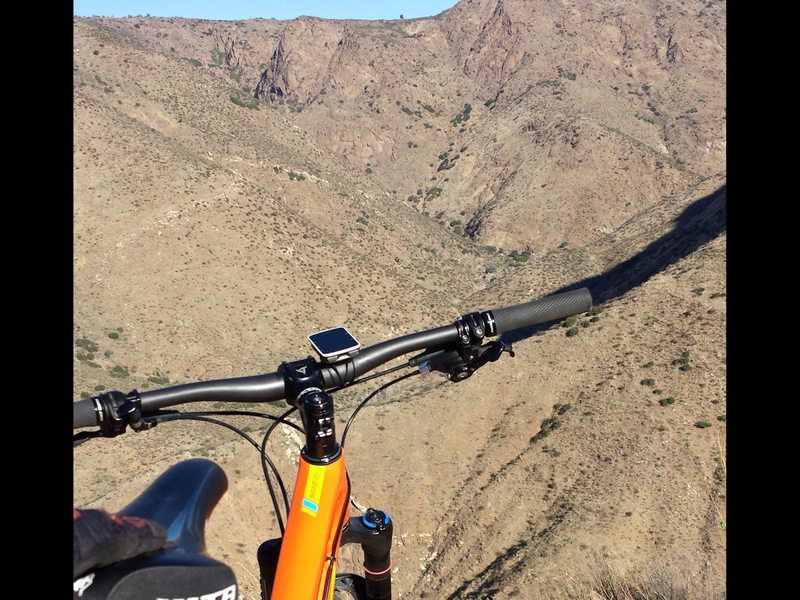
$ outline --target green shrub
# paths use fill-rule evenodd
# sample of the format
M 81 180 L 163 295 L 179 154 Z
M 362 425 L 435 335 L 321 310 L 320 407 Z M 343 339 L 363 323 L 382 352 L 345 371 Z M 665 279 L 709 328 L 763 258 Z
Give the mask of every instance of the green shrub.
M 653 378 L 648 378 L 641 380 L 640 383 L 643 386 L 653 387 L 655 386 L 655 382 Z
M 579 334 L 579 329 L 576 327 L 571 327 L 573 328 L 568 329 L 566 333 L 566 337 L 571 337 Z
M 564 405 L 559 409 L 558 414 L 561 415 L 562 415 L 570 409 L 571 409 L 571 403 L 570 405 L 569 403 Z
M 225 53 L 215 49 L 210 50 L 212 63 L 208 65 L 212 67 L 217 67 L 221 66 L 223 62 L 226 55 Z
M 688 371 L 692 369 L 691 365 L 689 363 L 689 359 L 690 355 L 689 351 L 684 351 L 681 358 L 673 360 L 672 365 L 675 366 L 679 366 L 680 370 L 684 371 Z
M 119 365 L 117 365 L 110 370 L 109 373 L 110 376 L 116 378 L 126 378 L 130 375 L 127 369 Z
M 697 421 L 699 422 L 695 423 L 695 427 L 700 428 L 705 428 L 710 427 L 713 425 L 709 422 L 705 421 Z
M 717 416 L 717 420 L 720 421 L 725 422 L 726 420 L 726 414 L 725 414 Z
M 97 391 L 102 391 L 106 389 L 104 385 L 100 384 L 99 384 L 95 386 L 94 390 Z
M 653 361 L 649 361 L 649 362 L 643 365 L 642 364 L 642 368 L 646 368 L 644 369 L 650 368 L 655 365 Z
M 576 322 L 576 318 L 574 317 L 570 317 L 566 319 L 562 325 L 562 327 L 569 328 L 574 326 Z
M 168 376 L 164 376 L 156 375 L 158 376 L 154 376 L 148 377 L 148 381 L 149 381 L 153 383 L 161 385 L 170 383 L 169 382 L 169 380 Z
M 259 110 L 259 100 L 254 97 L 245 96 L 237 90 L 229 96 L 230 101 L 239 106 L 249 109 Z M 303 109 L 299 107 L 295 110 L 299 112 Z
M 667 406 L 675 403 L 676 402 L 674 398 L 675 397 L 669 397 L 667 398 L 662 399 L 658 402 L 663 406 Z
M 98 348 L 96 344 L 85 338 L 80 338 L 75 341 L 75 346 L 83 348 L 88 352 L 97 352 Z
M 80 397 L 83 399 L 89 398 L 91 393 L 83 391 L 81 392 L 80 393 Z
M 114 331 L 111 332 L 107 334 L 110 339 L 115 339 L 113 340 L 119 339 L 119 333 Z
M 508 256 L 517 262 L 527 262 L 530 257 L 530 252 L 531 251 L 527 250 L 522 253 L 517 253 L 516 249 L 512 251 Z
M 598 315 L 605 311 L 603 307 L 594 307 L 589 311 L 588 315 L 591 316 Z

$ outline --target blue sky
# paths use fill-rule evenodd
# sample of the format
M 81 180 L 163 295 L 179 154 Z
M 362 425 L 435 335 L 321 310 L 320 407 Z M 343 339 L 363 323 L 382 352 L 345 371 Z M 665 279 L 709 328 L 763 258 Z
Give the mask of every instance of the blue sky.
M 202 0 L 73 0 L 73 14 L 79 16 L 100 16 L 117 17 L 147 15 L 162 17 L 177 17 L 213 20 L 234 20 L 260 17 L 287 20 L 303 15 L 332 19 L 398 19 L 401 14 L 407 19 L 433 16 L 455 5 L 457 0 L 296 0 L 289 1 L 261 0 L 238 0 L 233 2 Z

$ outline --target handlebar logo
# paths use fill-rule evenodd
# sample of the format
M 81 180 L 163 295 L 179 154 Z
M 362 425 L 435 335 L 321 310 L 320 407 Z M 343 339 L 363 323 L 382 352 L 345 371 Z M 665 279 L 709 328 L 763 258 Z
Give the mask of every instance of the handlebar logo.
M 322 491 L 325 473 L 325 466 L 309 465 L 309 475 L 306 484 L 302 502 L 301 511 L 316 518 L 319 508 L 319 500 Z
M 224 589 L 215 592 L 198 596 L 170 599 L 158 597 L 156 600 L 236 600 L 237 592 L 237 586 L 234 584 Z

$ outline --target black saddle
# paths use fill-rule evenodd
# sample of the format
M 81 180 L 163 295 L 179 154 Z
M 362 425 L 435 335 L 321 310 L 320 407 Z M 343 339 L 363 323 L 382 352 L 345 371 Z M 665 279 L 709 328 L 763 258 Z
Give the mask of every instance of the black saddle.
M 88 562 L 99 566 L 81 573 L 74 580 L 74 599 L 89 600 L 139 600 L 143 598 L 182 599 L 193 597 L 217 600 L 236 600 L 238 595 L 235 577 L 230 567 L 207 556 L 205 542 L 205 523 L 227 488 L 227 479 L 222 469 L 211 461 L 203 459 L 191 459 L 176 464 L 164 473 L 132 503 L 116 514 L 115 520 L 127 523 L 143 520 L 153 525 L 151 529 L 159 539 L 159 543 L 127 545 L 147 552 L 106 565 L 102 559 Z M 126 547 L 124 540 L 115 547 Z

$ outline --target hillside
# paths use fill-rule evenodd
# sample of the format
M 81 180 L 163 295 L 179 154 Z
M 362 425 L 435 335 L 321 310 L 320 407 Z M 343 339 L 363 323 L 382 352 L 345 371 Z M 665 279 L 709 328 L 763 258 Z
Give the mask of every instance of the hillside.
M 605 553 L 620 568 L 637 568 L 657 559 L 708 587 L 725 588 L 726 304 L 725 3 L 678 2 L 464 0 L 435 18 L 386 21 L 275 20 L 215 21 L 155 17 L 75 18 L 73 22 L 74 396 L 260 373 L 311 354 L 307 334 L 344 323 L 364 345 L 452 321 L 468 310 L 501 307 L 586 285 L 599 310 L 576 319 L 574 336 L 560 322 L 503 336 L 516 350 L 456 387 L 431 373 L 384 392 L 361 412 L 348 437 L 348 462 L 356 502 L 389 510 L 395 520 L 394 578 L 396 598 L 540 598 L 569 580 L 586 581 L 593 552 Z M 277 531 L 255 452 L 227 430 L 201 423 L 171 423 L 142 434 L 83 444 L 74 450 L 74 504 L 120 509 L 168 465 L 191 456 L 209 456 L 225 468 L 230 487 L 209 524 L 208 551 L 233 565 L 245 599 L 258 598 L 255 548 Z M 290 485 L 299 442 L 288 428 L 278 432 L 270 452 Z M 343 423 L 351 408 L 384 380 L 340 393 L 337 421 Z M 344 565 L 359 568 L 348 548 Z

